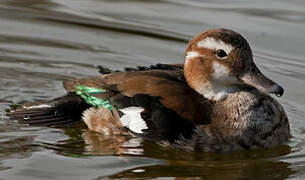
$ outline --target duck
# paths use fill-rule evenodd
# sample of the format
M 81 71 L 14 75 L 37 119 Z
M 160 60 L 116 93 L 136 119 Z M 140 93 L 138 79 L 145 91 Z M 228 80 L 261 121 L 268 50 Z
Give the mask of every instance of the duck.
M 264 75 L 258 68 L 254 62 L 251 48 L 247 40 L 240 34 L 231 30 L 222 28 L 208 30 L 195 36 L 186 46 L 184 64 L 159 64 L 147 67 L 127 68 L 123 71 L 112 70 L 103 66 L 99 66 L 101 75 L 94 77 L 67 80 L 62 84 L 68 94 L 52 100 L 23 105 L 7 114 L 11 119 L 31 125 L 46 126 L 68 126 L 81 120 L 87 125 L 89 129 L 108 136 L 122 135 L 139 137 L 167 147 L 196 152 L 228 152 L 261 148 L 269 148 L 278 146 L 288 141 L 291 136 L 289 122 L 284 109 L 270 94 L 274 94 L 279 97 L 283 95 L 285 89 Z

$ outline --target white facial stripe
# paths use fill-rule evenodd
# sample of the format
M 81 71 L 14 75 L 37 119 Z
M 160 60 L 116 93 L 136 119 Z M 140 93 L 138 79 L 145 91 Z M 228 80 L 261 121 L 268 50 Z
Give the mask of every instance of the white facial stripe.
M 233 47 L 231 44 L 227 44 L 225 43 L 221 40 L 215 40 L 217 39 L 210 37 L 205 38 L 204 40 L 200 41 L 197 43 L 197 47 L 206 48 L 206 49 L 215 50 L 222 49 L 228 54 L 232 51 Z
M 125 114 L 120 118 L 122 125 L 128 128 L 132 131 L 138 133 L 143 133 L 142 129 L 146 129 L 148 128 L 144 120 L 142 119 L 141 114 L 141 112 L 145 109 L 141 107 L 129 107 L 127 108 L 121 109 L 119 110 Z
M 185 59 L 188 60 L 198 57 L 200 57 L 200 54 L 196 51 L 188 51 L 186 55 Z

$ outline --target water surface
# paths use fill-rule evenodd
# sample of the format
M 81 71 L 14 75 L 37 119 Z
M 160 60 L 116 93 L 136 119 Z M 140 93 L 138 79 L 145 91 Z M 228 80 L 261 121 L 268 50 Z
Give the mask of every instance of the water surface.
M 304 83 L 305 71 L 305 2 L 301 0 L 282 1 L 262 0 L 247 1 L 234 0 L 230 1 L 220 0 L 214 1 L 192 0 L 118 0 L 114 1 L 100 0 L 77 1 L 73 0 L 2 0 L 0 4 L 0 108 L 2 119 L 6 119 L 4 112 L 10 105 L 49 99 L 63 95 L 62 81 L 76 77 L 84 77 L 98 75 L 96 66 L 102 64 L 114 69 L 121 69 L 126 66 L 136 66 L 160 63 L 183 63 L 184 49 L 187 41 L 196 34 L 207 29 L 223 27 L 235 30 L 246 36 L 252 47 L 255 61 L 264 73 L 283 86 L 287 93 L 277 100 L 285 107 L 290 120 L 293 138 L 285 145 L 271 149 L 220 154 L 204 153 L 198 154 L 166 149 L 147 142 L 142 142 L 138 139 L 131 139 L 124 143 L 120 143 L 99 134 L 90 131 L 82 124 L 63 129 L 40 127 L 30 127 L 0 120 L 0 179 L 24 180 L 45 179 L 107 179 L 111 178 L 186 179 L 305 179 L 305 88 Z

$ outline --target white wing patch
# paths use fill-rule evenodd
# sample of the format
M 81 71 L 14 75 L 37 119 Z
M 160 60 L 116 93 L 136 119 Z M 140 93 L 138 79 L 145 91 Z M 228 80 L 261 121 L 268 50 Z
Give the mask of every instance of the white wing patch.
M 197 47 L 206 48 L 206 49 L 215 50 L 222 49 L 228 54 L 232 51 L 233 47 L 231 44 L 227 44 L 221 40 L 215 40 L 217 39 L 210 37 L 205 38 L 204 40 L 200 41 L 197 43 Z
M 143 133 L 142 129 L 146 129 L 148 128 L 144 120 L 142 119 L 141 114 L 141 112 L 145 109 L 141 107 L 130 107 L 122 109 L 119 110 L 125 114 L 120 118 L 120 120 L 123 126 L 128 128 L 132 131 L 136 133 Z

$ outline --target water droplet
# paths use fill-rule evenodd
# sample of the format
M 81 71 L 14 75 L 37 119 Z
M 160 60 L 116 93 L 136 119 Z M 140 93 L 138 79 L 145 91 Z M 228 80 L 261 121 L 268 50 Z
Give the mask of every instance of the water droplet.
M 24 115 L 23 119 L 26 120 L 30 120 L 30 116 L 28 115 Z

